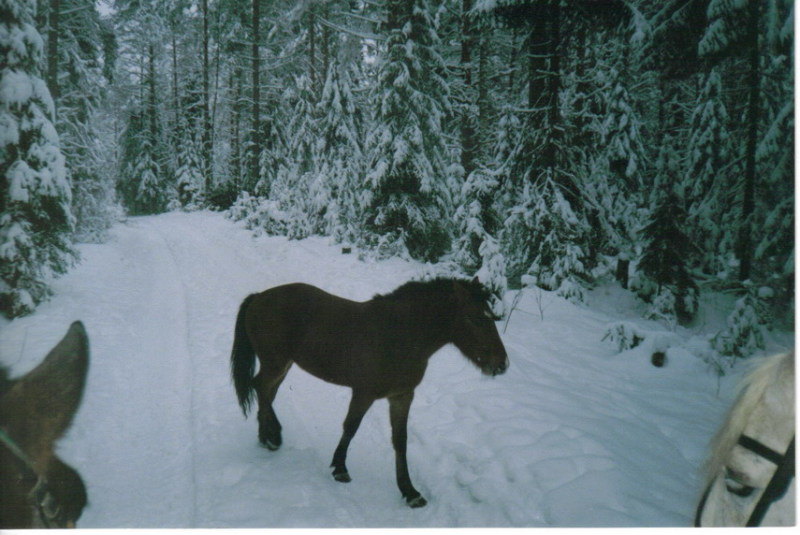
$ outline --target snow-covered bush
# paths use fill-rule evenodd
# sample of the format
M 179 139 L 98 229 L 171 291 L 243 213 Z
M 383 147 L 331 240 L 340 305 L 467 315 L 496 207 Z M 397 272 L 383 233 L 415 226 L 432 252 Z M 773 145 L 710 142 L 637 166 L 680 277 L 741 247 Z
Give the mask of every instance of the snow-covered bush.
M 583 283 L 588 277 L 585 261 L 586 254 L 582 244 L 587 229 L 585 221 L 578 216 L 552 180 L 546 178 L 536 186 L 525 185 L 522 193 L 521 204 L 514 208 L 505 224 L 504 249 L 512 258 L 509 267 L 511 276 L 516 275 L 523 285 L 535 285 L 548 290 L 555 290 L 561 295 L 573 301 L 583 301 Z
M 765 325 L 760 312 L 761 305 L 756 296 L 749 291 L 746 295 L 736 301 L 734 309 L 727 318 L 727 325 L 712 338 L 711 343 L 712 347 L 721 354 L 738 357 L 746 357 L 765 347 L 764 342 L 764 333 Z
M 609 325 L 602 339 L 603 341 L 607 340 L 616 345 L 618 351 L 621 352 L 638 346 L 646 339 L 646 335 L 633 323 L 622 321 Z
M 259 235 L 263 233 L 270 235 L 284 235 L 287 231 L 287 224 L 290 218 L 280 207 L 276 201 L 260 197 L 250 196 L 245 190 L 227 212 L 228 217 L 235 221 L 244 221 L 246 227 L 254 231 L 254 234 Z

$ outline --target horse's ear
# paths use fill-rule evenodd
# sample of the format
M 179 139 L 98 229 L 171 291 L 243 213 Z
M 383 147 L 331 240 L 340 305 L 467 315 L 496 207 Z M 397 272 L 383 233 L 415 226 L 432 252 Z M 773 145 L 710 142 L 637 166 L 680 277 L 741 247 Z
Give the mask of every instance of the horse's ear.
M 80 403 L 85 385 L 89 362 L 89 348 L 88 337 L 81 322 L 74 322 L 62 340 L 49 352 L 44 361 L 22 378 L 16 381 L 4 396 L 0 405 L 0 419 L 7 431 L 35 463 L 48 462 L 54 443 L 68 428 Z
M 474 284 L 480 284 L 479 277 L 476 275 L 472 280 L 471 282 Z

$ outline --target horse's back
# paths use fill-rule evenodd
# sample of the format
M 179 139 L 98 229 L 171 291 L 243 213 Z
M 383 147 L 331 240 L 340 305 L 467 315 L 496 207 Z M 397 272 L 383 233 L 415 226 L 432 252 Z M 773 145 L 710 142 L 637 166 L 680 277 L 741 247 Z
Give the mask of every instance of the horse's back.
M 246 329 L 260 359 L 271 358 L 292 360 L 311 373 L 328 381 L 344 384 L 348 383 L 348 371 L 353 365 L 352 360 L 364 338 L 364 332 L 357 327 L 362 324 L 363 304 L 336 296 L 309 284 L 293 283 L 268 289 L 254 296 L 247 310 Z

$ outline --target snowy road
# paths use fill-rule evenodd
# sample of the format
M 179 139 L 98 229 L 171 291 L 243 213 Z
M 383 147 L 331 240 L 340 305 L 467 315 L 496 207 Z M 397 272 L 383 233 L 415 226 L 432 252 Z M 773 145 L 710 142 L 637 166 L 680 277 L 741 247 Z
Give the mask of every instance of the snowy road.
M 602 339 L 607 323 L 619 318 L 546 295 L 541 316 L 533 294 L 525 295 L 503 335 L 512 364 L 507 375 L 486 379 L 450 346 L 434 356 L 412 406 L 409 428 L 409 462 L 412 480 L 430 503 L 420 511 L 407 508 L 396 487 L 386 401 L 377 402 L 367 415 L 349 450 L 348 465 L 354 482 L 344 485 L 331 479 L 328 466 L 347 407 L 350 390 L 325 383 L 293 367 L 274 404 L 284 427 L 284 448 L 274 453 L 257 446 L 255 418 L 243 419 L 229 377 L 228 364 L 235 314 L 244 295 L 283 283 L 302 281 L 359 301 L 390 290 L 424 270 L 424 266 L 403 261 L 363 262 L 316 237 L 299 242 L 273 237 L 256 237 L 215 213 L 173 214 L 133 219 L 116 227 L 108 244 L 81 246 L 83 263 L 55 284 L 56 296 L 33 315 L 0 325 L 0 358 L 17 376 L 35 365 L 75 319 L 83 320 L 90 335 L 92 358 L 87 392 L 74 426 L 60 447 L 62 457 L 79 469 L 87 483 L 91 501 L 78 527 L 201 527 L 640 526 L 689 525 L 700 484 L 697 473 L 708 440 L 730 399 L 731 380 L 725 381 L 717 398 L 717 382 L 696 357 L 676 355 L 665 368 L 655 368 L 637 354 L 618 355 Z

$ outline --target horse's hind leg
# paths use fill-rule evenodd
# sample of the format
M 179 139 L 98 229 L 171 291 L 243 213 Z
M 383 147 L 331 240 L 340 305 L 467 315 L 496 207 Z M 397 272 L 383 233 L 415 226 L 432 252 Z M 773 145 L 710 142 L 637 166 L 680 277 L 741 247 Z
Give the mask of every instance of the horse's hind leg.
M 277 363 L 274 358 L 267 362 L 261 359 L 261 369 L 254 379 L 254 385 L 257 393 L 259 405 L 258 417 L 259 427 L 259 441 L 267 448 L 274 451 L 282 445 L 281 425 L 275 413 L 272 405 L 280 385 L 284 379 L 292 363 L 289 359 Z
M 343 424 L 343 433 L 339 443 L 335 451 L 331 465 L 333 469 L 333 477 L 340 482 L 347 482 L 351 481 L 345 462 L 349 444 L 356 432 L 364 415 L 372 404 L 375 398 L 369 395 L 354 390 L 351 399 L 347 415 Z

